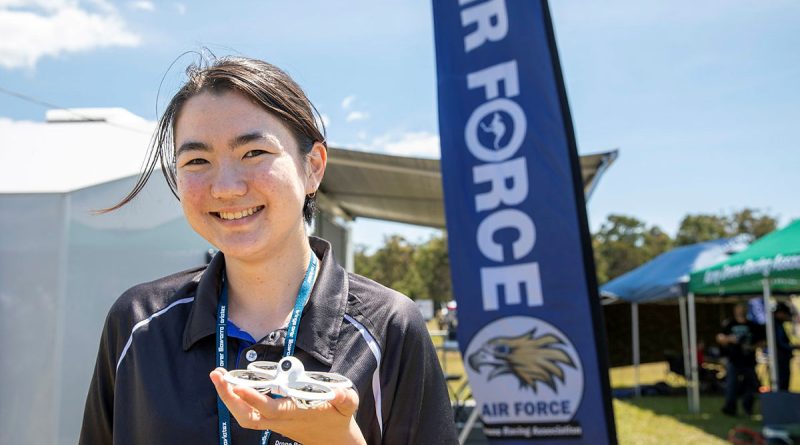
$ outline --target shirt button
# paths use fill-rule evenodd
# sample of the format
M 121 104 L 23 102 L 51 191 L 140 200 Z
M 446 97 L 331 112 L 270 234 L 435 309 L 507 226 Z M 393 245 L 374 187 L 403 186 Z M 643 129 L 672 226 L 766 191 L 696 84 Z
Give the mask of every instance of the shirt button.
M 245 356 L 248 361 L 252 362 L 256 360 L 257 359 L 257 355 L 256 351 L 251 349 L 247 351 Z

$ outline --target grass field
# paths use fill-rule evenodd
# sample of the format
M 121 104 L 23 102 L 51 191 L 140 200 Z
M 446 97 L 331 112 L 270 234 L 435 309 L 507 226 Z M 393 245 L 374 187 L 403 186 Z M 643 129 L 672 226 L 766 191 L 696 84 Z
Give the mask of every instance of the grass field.
M 726 444 L 728 432 L 734 427 L 741 426 L 758 431 L 761 427 L 761 415 L 732 417 L 724 416 L 720 410 L 724 401 L 724 397 L 703 395 L 700 400 L 701 412 L 697 414 L 689 414 L 687 396 L 680 391 L 685 389 L 685 380 L 677 375 L 669 375 L 667 362 L 641 364 L 639 371 L 639 380 L 643 386 L 663 381 L 676 388 L 677 394 L 672 396 L 651 396 L 613 401 L 619 444 L 668 444 L 673 443 Z M 612 388 L 628 388 L 634 385 L 634 370 L 631 366 L 614 368 L 610 372 L 610 380 Z
M 755 430 L 760 430 L 760 416 L 746 417 L 742 416 L 733 418 L 722 415 L 720 411 L 724 399 L 720 396 L 701 396 L 701 414 L 689 414 L 686 395 L 673 396 L 651 396 L 613 401 L 613 406 L 618 436 L 620 445 L 704 444 L 713 445 L 730 443 L 726 440 L 729 429 L 740 425 Z M 442 351 L 443 337 L 434 336 L 433 340 L 439 351 L 439 359 L 446 374 L 460 375 L 460 379 L 449 382 L 452 397 L 454 393 L 466 380 L 462 360 L 458 351 Z M 641 364 L 639 371 L 639 380 L 642 385 L 652 384 L 663 381 L 677 388 L 685 387 L 685 381 L 680 377 L 669 374 L 666 362 Z M 610 370 L 610 380 L 612 388 L 624 388 L 633 386 L 635 380 L 633 367 L 620 367 Z
M 673 396 L 653 396 L 622 401 L 615 399 L 613 403 L 618 437 L 620 445 L 679 444 L 729 444 L 726 438 L 729 430 L 739 425 L 758 431 L 760 427 L 760 416 L 732 418 L 723 415 L 718 411 L 724 401 L 721 396 L 701 398 L 702 413 L 689 415 L 685 397 Z

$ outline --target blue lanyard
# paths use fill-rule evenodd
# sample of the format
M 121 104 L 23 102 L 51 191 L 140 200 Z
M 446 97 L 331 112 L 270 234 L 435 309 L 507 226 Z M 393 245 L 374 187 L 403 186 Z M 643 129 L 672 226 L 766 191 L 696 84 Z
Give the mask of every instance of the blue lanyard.
M 291 356 L 294 352 L 299 325 L 303 309 L 310 295 L 315 279 L 318 260 L 312 251 L 310 261 L 298 294 L 287 329 L 287 334 L 284 347 L 283 357 Z M 217 366 L 227 369 L 227 328 L 228 306 L 228 295 L 227 278 L 223 271 L 222 289 L 217 310 L 217 327 L 216 334 L 217 356 Z M 219 396 L 217 401 L 218 409 L 218 428 L 220 445 L 232 445 L 230 425 L 230 412 Z M 262 435 L 260 445 L 266 445 L 270 436 L 270 430 L 265 430 Z

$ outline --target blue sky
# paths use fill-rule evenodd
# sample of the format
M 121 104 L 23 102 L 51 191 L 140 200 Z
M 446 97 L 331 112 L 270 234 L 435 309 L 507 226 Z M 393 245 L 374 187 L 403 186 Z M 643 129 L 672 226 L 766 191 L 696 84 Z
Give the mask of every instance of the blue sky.
M 795 185 L 800 159 L 800 3 L 793 1 L 569 1 L 550 2 L 580 153 L 590 153 L 619 147 L 620 157 L 601 182 L 588 206 L 593 230 L 611 213 L 631 214 L 674 234 L 685 213 L 728 212 L 748 206 L 778 214 L 781 224 L 800 216 Z M 167 68 L 182 52 L 207 47 L 219 55 L 237 53 L 262 58 L 286 69 L 302 85 L 328 121 L 328 139 L 336 146 L 397 154 L 438 157 L 435 63 L 430 0 L 275 1 L 185 2 L 42 0 L 0 0 L 0 87 L 64 107 L 122 107 L 151 120 L 156 118 L 157 88 L 166 72 L 159 107 L 173 93 L 190 58 L 179 59 L 172 71 Z M 385 234 L 397 232 L 417 241 L 431 235 L 432 230 L 364 220 L 354 224 L 355 241 L 375 247 Z M 0 117 L 22 120 L 42 120 L 46 108 L 0 93 Z

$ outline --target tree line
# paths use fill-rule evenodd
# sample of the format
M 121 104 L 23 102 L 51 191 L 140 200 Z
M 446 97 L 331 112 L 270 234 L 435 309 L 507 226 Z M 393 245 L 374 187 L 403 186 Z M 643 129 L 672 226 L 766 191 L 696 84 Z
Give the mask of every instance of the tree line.
M 672 237 L 656 225 L 650 225 L 632 215 L 610 214 L 593 235 L 592 240 L 598 283 L 603 284 L 645 263 L 656 256 L 675 247 L 744 234 L 757 239 L 777 228 L 777 217 L 761 210 L 746 208 L 731 213 L 711 214 L 687 214 L 681 221 L 676 235 Z M 404 293 L 413 299 L 429 299 L 442 303 L 452 299 L 446 232 L 440 236 L 435 236 L 424 242 L 413 243 L 398 234 L 386 237 L 382 246 L 370 254 L 364 246 L 357 246 L 355 253 L 355 272 Z

